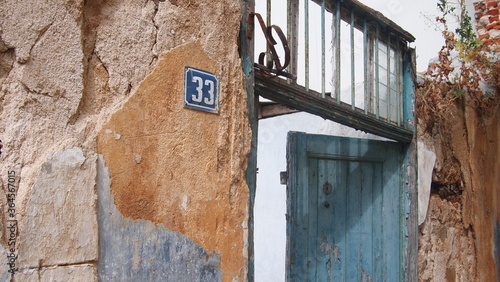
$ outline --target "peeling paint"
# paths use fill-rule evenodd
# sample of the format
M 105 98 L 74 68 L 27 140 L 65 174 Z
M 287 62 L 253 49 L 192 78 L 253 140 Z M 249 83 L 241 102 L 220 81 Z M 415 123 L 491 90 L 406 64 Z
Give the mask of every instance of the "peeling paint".
M 334 249 L 334 261 L 337 262 L 341 262 L 339 256 L 340 258 L 340 250 L 338 246 L 335 246 Z
M 365 269 L 362 268 L 361 271 L 362 269 L 361 278 L 361 282 L 371 282 L 372 280 L 370 276 L 365 270 Z
M 98 194 L 99 248 L 98 273 L 100 281 L 213 281 L 222 281 L 222 275 L 220 268 L 220 258 L 215 252 L 209 253 L 185 236 L 164 228 L 161 224 L 157 225 L 145 220 L 133 220 L 123 217 L 114 204 L 114 198 L 111 194 L 110 187 L 111 181 L 108 168 L 106 167 L 102 156 L 98 156 L 97 184 Z
M 230 94 L 243 89 L 242 71 L 238 68 L 236 72 L 222 70 L 223 66 L 209 57 L 200 42 L 190 42 L 161 55 L 154 70 L 132 91 L 131 96 L 111 117 L 99 134 L 97 141 L 97 152 L 103 156 L 113 181 L 110 188 L 117 208 L 124 217 L 134 220 L 144 220 L 163 227 L 173 232 L 184 235 L 209 253 L 216 252 L 221 260 L 221 270 L 224 274 L 224 281 L 230 281 L 234 276 L 241 280 L 246 274 L 247 264 L 245 231 L 239 223 L 248 220 L 248 189 L 244 180 L 249 144 L 243 141 L 250 134 L 245 114 L 246 103 L 245 96 Z M 220 114 L 216 115 L 184 108 L 184 66 L 191 66 L 220 75 L 221 101 Z M 121 137 L 119 141 L 114 137 L 117 132 Z M 110 130 L 114 134 L 108 134 L 106 129 Z M 204 201 L 209 198 L 214 200 Z
M 328 272 L 329 277 L 332 277 L 333 272 L 332 271 L 332 264 L 330 259 L 329 258 L 326 264 L 326 265 Z

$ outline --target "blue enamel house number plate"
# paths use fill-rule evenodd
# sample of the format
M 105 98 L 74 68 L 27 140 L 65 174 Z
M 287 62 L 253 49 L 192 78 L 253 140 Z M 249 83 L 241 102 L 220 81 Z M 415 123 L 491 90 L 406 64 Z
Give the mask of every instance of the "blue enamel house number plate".
M 218 76 L 212 73 L 191 67 L 185 66 L 185 107 L 213 113 L 219 113 L 219 83 Z

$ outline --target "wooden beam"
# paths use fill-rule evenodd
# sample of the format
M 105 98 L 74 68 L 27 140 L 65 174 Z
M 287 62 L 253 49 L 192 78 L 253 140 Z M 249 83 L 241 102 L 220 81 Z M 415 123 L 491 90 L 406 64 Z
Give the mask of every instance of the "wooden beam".
M 299 112 L 298 110 L 276 103 L 262 103 L 262 101 L 259 105 L 259 119 L 263 119 L 284 115 Z
M 314 114 L 356 129 L 406 143 L 410 143 L 413 137 L 413 132 L 389 123 L 381 119 L 377 119 L 372 115 L 365 115 L 364 110 L 358 109 L 352 110 L 350 105 L 343 103 L 338 103 L 330 97 L 321 98 L 321 94 L 312 90 L 306 91 L 304 87 L 298 85 L 288 84 L 287 81 L 276 77 L 272 79 L 263 77 L 259 72 L 255 73 L 255 94 L 292 108 Z

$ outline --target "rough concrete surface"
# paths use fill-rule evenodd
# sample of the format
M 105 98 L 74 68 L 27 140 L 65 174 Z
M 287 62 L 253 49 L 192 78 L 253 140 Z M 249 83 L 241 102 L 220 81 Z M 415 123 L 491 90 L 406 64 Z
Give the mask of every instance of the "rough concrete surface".
M 420 248 L 419 265 L 419 281 L 475 281 L 477 277 L 478 266 L 476 260 L 476 249 L 474 239 L 474 233 L 471 228 L 464 226 L 462 219 L 462 211 L 460 203 L 457 202 L 453 203 L 442 199 L 437 195 L 432 195 L 430 200 L 429 211 L 426 221 L 420 231 L 420 235 L 419 244 Z
M 97 282 L 96 275 L 96 269 L 95 265 L 85 264 L 80 265 L 48 268 L 42 270 L 40 276 L 41 276 L 40 281 L 41 282 Z
M 16 170 L 16 218 L 19 222 L 19 261 L 25 267 L 37 267 L 55 264 L 79 264 L 95 260 L 95 248 L 90 247 L 97 239 L 94 207 L 90 204 L 94 196 L 87 194 L 95 181 L 95 160 L 98 134 L 104 139 L 106 129 L 124 133 L 121 140 L 134 145 L 134 152 L 125 152 L 115 161 L 108 159 L 112 150 L 101 150 L 113 176 L 111 190 L 124 216 L 160 224 L 186 236 L 209 253 L 215 252 L 221 259 L 220 265 L 225 281 L 244 280 L 246 276 L 248 191 L 244 179 L 250 136 L 246 107 L 246 96 L 237 44 L 240 18 L 240 1 L 147 1 L 85 1 L 77 0 L 17 1 L 0 1 L 0 138 L 3 144 L 0 171 L 4 192 L 6 188 L 7 171 Z M 182 107 L 182 69 L 185 63 L 217 73 L 221 82 L 221 115 L 208 116 Z M 137 193 L 144 192 L 129 210 L 123 207 L 123 187 L 130 187 L 125 176 L 132 174 L 133 184 L 144 183 L 148 189 L 137 186 Z M 84 160 L 79 168 L 71 170 L 66 160 L 61 159 L 72 148 L 80 148 Z M 182 50 L 185 60 L 171 59 L 158 68 L 163 57 L 173 50 Z M 130 116 L 122 120 L 125 130 L 108 121 L 113 115 L 120 116 L 119 112 L 129 112 Z M 48 237 L 47 220 L 52 220 L 62 228 Z M 117 177 L 117 162 L 123 162 L 130 170 Z M 38 277 L 38 272 L 30 274 L 33 269 L 24 269 L 18 273 L 19 277 Z M 85 225 L 85 232 L 78 234 L 68 226 L 71 220 L 77 229 Z M 61 184 L 74 180 L 84 184 L 68 186 Z M 124 253 L 134 246 L 123 244 Z M 145 135 L 133 139 L 128 133 Z M 158 210 L 147 208 L 151 202 Z M 161 145 L 153 140 L 169 141 Z M 152 196 L 166 197 L 164 202 Z M 128 155 L 135 166 L 129 166 Z M 80 272 L 76 271 L 69 276 L 76 277 Z M 115 152 L 127 147 L 122 144 Z M 6 244 L 4 234 L 1 243 Z
M 96 157 L 84 157 L 81 148 L 73 148 L 65 151 L 49 155 L 46 162 L 42 166 L 41 172 L 32 190 L 31 196 L 27 204 L 26 216 L 21 221 L 24 231 L 20 234 L 19 261 L 19 268 L 34 268 L 58 265 L 64 265 L 97 260 L 97 226 L 95 182 L 96 176 Z
M 0 265 L 0 281 L 7 281 L 10 279 L 11 275 L 8 271 L 9 268 L 5 261 L 2 261 Z M 3 257 L 7 257 L 8 253 L 6 249 L 2 246 L 0 246 L 0 257 L 5 258 Z
M 11 281 L 18 282 L 39 282 L 40 280 L 40 275 L 39 271 L 34 269 L 29 269 L 31 270 L 24 270 L 16 273 L 16 274 Z
M 14 281 L 25 282 L 93 282 L 97 282 L 96 266 L 91 264 L 79 264 L 81 265 L 68 266 L 64 266 L 44 268 L 39 270 L 33 270 L 35 269 L 20 272 L 16 274 Z
M 166 229 L 161 225 L 156 226 L 154 223 L 140 219 L 136 220 L 125 218 L 117 209 L 110 189 L 111 181 L 108 170 L 105 166 L 102 156 L 99 156 L 98 163 L 99 226 L 99 254 L 98 271 L 100 281 L 170 281 L 174 282 L 204 281 L 208 282 L 221 281 L 222 275 L 220 268 L 220 258 L 215 252 L 209 253 L 189 239 L 184 235 Z
M 102 62 L 108 73 L 108 84 L 110 91 L 120 94 L 128 94 L 132 87 L 144 78 L 150 70 L 153 59 L 158 56 L 153 49 L 156 43 L 157 29 L 155 25 L 154 18 L 158 8 L 154 1 L 137 1 L 131 0 L 125 1 L 115 0 L 106 2 L 92 1 L 87 5 L 88 13 L 86 18 L 88 23 L 88 40 L 94 42 L 93 51 L 94 55 Z
M 498 109 L 498 89 L 495 98 L 480 106 L 465 94 L 460 98 L 445 102 L 445 106 L 439 111 L 431 111 L 425 108 L 420 100 L 418 135 L 434 148 L 436 155 L 436 164 L 434 168 L 429 209 L 425 222 L 420 226 L 419 263 L 419 280 L 424 281 L 444 280 L 449 281 L 495 281 L 498 277 L 498 262 L 494 257 L 499 244 L 495 236 L 495 229 L 499 221 L 499 191 L 500 176 L 498 172 L 500 149 L 500 113 Z M 448 89 L 444 86 L 440 89 L 431 85 L 426 90 L 433 89 L 437 92 L 427 92 L 425 95 L 439 95 Z M 418 99 L 423 99 L 424 95 L 419 94 Z
M 146 78 L 134 94 L 103 128 L 98 139 L 98 152 L 103 155 L 111 175 L 111 189 L 118 210 L 126 217 L 151 221 L 173 231 L 183 234 L 209 252 L 216 252 L 221 258 L 221 268 L 226 281 L 233 278 L 244 279 L 246 260 L 244 253 L 246 239 L 244 235 L 247 217 L 248 190 L 244 181 L 245 156 L 248 151 L 248 126 L 244 118 L 246 104 L 241 80 L 222 72 L 223 66 L 208 57 L 199 42 L 192 42 L 174 49 L 164 55 L 151 75 Z M 184 66 L 191 66 L 221 75 L 221 105 L 220 114 L 213 114 L 184 108 L 183 90 Z M 234 79 L 229 83 L 229 76 Z
M 81 0 L 68 3 L 64 1 L 1 1 L 0 6 L 0 25 L 1 31 L 0 42 L 4 47 L 0 55 L 2 69 L 0 73 L 2 84 L 0 90 L 0 132 L 4 146 L 2 177 L 6 170 L 16 168 L 23 179 L 20 183 L 19 196 L 19 207 L 29 194 L 29 190 L 38 175 L 40 167 L 48 153 L 74 146 L 61 143 L 75 143 L 71 138 L 75 130 L 67 123 L 76 112 L 83 93 L 83 52 L 81 46 Z

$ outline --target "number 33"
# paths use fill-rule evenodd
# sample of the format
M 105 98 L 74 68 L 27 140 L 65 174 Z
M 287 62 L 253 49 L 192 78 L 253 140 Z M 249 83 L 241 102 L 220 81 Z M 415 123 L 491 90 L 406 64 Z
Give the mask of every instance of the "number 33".
M 214 82 L 211 80 L 205 80 L 204 84 L 202 78 L 197 76 L 193 76 L 191 81 L 197 84 L 196 88 L 197 94 L 193 94 L 192 96 L 192 100 L 199 103 L 202 102 L 203 98 L 203 87 L 204 85 L 209 87 L 208 91 L 209 97 L 205 97 L 204 102 L 207 105 L 214 105 L 215 101 L 214 96 Z

